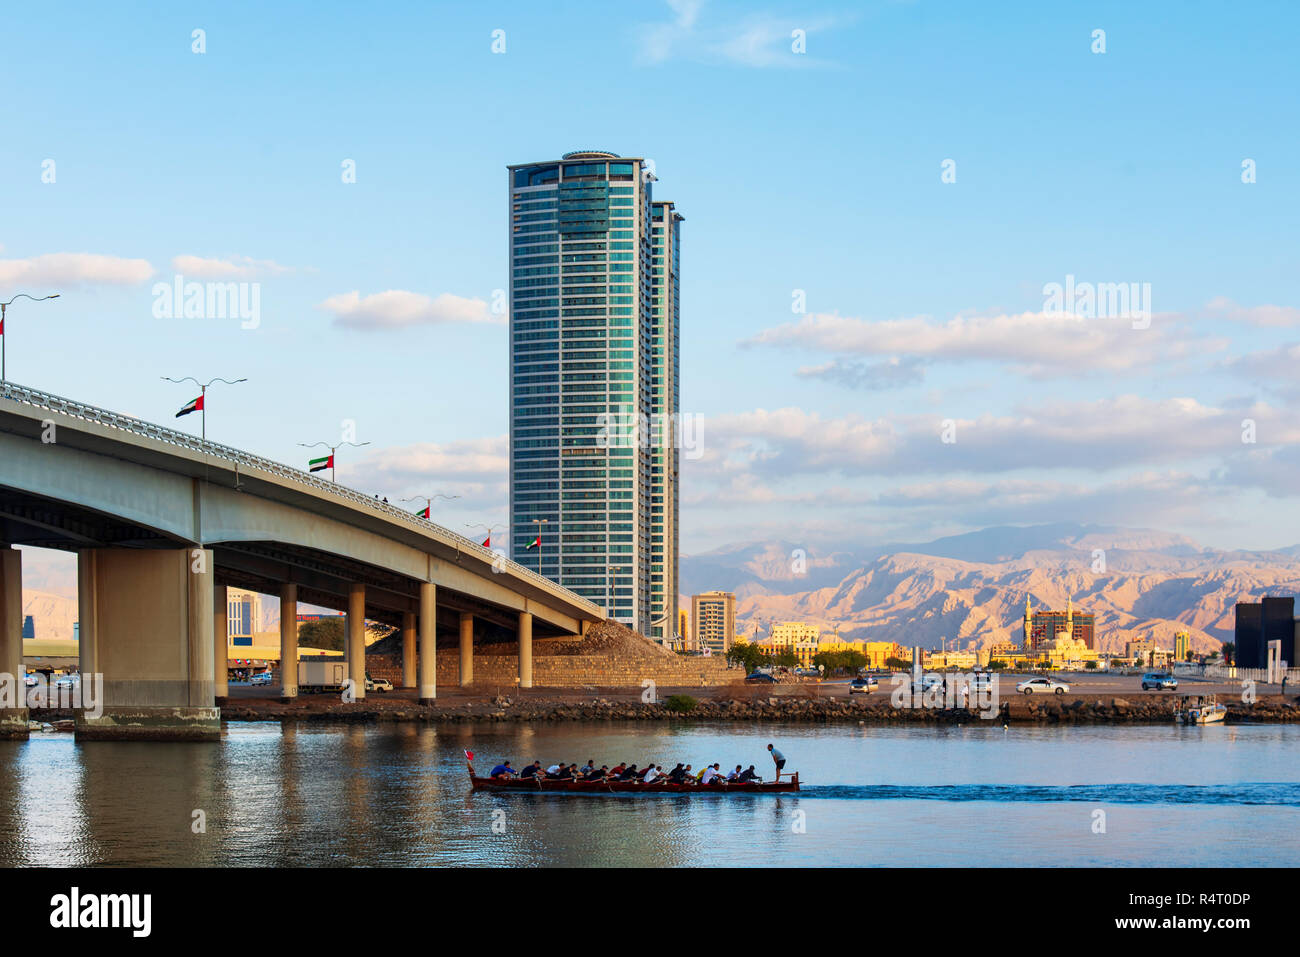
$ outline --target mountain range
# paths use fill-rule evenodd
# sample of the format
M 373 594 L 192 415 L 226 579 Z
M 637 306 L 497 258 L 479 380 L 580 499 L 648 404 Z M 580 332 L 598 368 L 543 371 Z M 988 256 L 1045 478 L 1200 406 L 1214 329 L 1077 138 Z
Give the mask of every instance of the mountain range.
M 1300 545 L 1272 551 L 1206 549 L 1184 536 L 1155 530 L 1093 525 L 1054 524 L 1024 527 L 996 527 L 919 544 L 896 544 L 860 550 L 803 551 L 786 541 L 731 546 L 681 560 L 681 581 L 687 594 L 719 589 L 736 593 L 738 632 L 766 634 L 773 621 L 805 621 L 845 637 L 937 648 L 947 639 L 950 648 L 983 647 L 1000 641 L 1020 641 L 1026 596 L 1037 610 L 1063 610 L 1071 598 L 1076 611 L 1095 614 L 1097 646 L 1101 651 L 1123 653 L 1126 641 L 1155 637 L 1159 646 L 1172 648 L 1175 631 L 1188 630 L 1194 651 L 1213 651 L 1234 635 L 1234 604 L 1267 595 L 1293 595 L 1300 591 Z
M 946 639 L 952 647 L 982 646 L 1008 640 L 1019 642 L 1026 595 L 1035 609 L 1064 609 L 1069 598 L 1077 611 L 1095 614 L 1098 649 L 1122 654 L 1126 641 L 1155 636 L 1160 646 L 1172 648 L 1175 631 L 1188 630 L 1194 650 L 1211 652 L 1233 636 L 1235 602 L 1300 593 L 1300 545 L 1269 551 L 1207 549 L 1184 536 L 1156 530 L 1093 525 L 1053 524 L 1026 527 L 995 527 L 927 542 L 854 549 L 803 550 L 790 542 L 764 542 L 729 546 L 681 559 L 682 607 L 690 610 L 689 594 L 718 589 L 736 593 L 738 631 L 765 634 L 773 621 L 806 621 L 845 637 L 937 648 Z M 23 614 L 34 616 L 38 638 L 71 638 L 76 612 L 74 556 L 25 550 Z M 278 628 L 278 601 L 268 595 L 262 601 L 261 630 Z

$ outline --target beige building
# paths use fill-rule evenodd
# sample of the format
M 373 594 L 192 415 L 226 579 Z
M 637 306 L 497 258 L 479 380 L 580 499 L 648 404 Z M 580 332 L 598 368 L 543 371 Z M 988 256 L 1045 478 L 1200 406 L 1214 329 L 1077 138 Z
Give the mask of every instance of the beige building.
M 772 626 L 768 641 L 777 648 L 791 647 L 797 644 L 803 643 L 818 644 L 820 637 L 820 629 L 817 625 L 800 622 L 784 622 Z
M 725 654 L 732 646 L 735 629 L 735 597 L 733 592 L 711 591 L 692 597 L 692 625 L 687 647 L 692 650 L 702 651 L 706 648 L 715 654 Z

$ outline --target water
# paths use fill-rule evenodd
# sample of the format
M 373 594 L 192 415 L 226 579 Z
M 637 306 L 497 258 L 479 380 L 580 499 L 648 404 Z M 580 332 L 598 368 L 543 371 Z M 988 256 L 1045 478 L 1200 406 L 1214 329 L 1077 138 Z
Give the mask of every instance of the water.
M 660 866 L 884 865 L 1252 866 L 1293 865 L 1300 856 L 1300 727 L 1275 725 L 1216 727 L 912 728 L 610 724 L 298 727 L 234 723 L 219 744 L 75 742 L 70 735 L 37 735 L 27 742 L 0 742 L 0 865 L 614 865 Z M 469 794 L 462 748 L 474 749 L 480 774 L 501 758 L 614 762 L 753 764 L 770 777 L 769 739 L 785 752 L 806 789 L 797 795 L 679 796 Z M 207 833 L 194 833 L 197 810 L 202 811 Z M 1104 812 L 1105 833 L 1094 833 L 1098 811 Z

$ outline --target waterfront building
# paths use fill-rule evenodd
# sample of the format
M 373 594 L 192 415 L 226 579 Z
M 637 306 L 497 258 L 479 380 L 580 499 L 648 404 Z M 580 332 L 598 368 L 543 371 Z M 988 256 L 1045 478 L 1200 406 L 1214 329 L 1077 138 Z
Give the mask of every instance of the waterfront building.
M 692 596 L 692 614 L 693 622 L 690 639 L 687 643 L 687 649 L 701 651 L 707 648 L 714 654 L 724 654 L 730 650 L 735 632 L 735 597 L 733 592 L 712 591 Z
M 1294 597 L 1266 597 L 1256 603 L 1238 603 L 1235 607 L 1235 623 L 1236 665 L 1245 668 L 1266 668 L 1268 643 L 1275 640 L 1281 642 L 1281 659 L 1291 664 L 1295 664 L 1296 632 L 1300 627 L 1294 616 Z
M 659 641 L 670 642 L 678 616 L 677 441 L 680 217 L 672 203 L 652 201 L 653 172 L 644 159 L 583 150 L 557 160 L 509 166 L 510 224 L 510 551 L 516 561 L 606 608 L 614 618 Z
M 1190 637 L 1188 631 L 1178 631 L 1175 635 L 1175 645 L 1174 660 L 1177 662 L 1184 662 L 1187 660 L 1191 650 L 1190 645 Z
M 1028 653 L 1037 650 L 1040 644 L 1057 638 L 1062 631 L 1069 637 L 1081 641 L 1090 649 L 1095 649 L 1095 615 L 1074 611 L 1071 598 L 1067 598 L 1067 608 L 1063 611 L 1046 610 L 1034 611 L 1027 595 L 1023 625 L 1024 649 Z

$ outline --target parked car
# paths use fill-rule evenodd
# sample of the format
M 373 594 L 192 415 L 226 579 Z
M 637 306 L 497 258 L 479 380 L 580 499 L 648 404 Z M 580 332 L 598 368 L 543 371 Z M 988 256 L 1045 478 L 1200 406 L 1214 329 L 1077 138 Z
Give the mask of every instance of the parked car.
M 776 683 L 775 677 L 769 673 L 760 671 L 755 671 L 747 675 L 745 679 L 746 683 Z
M 860 693 L 868 693 L 878 690 L 879 685 L 874 677 L 857 677 L 852 680 L 849 685 L 849 694 Z
M 392 682 L 385 678 L 373 678 L 367 673 L 365 680 L 365 691 L 386 693 L 394 690 Z
M 1173 675 L 1166 672 L 1148 672 L 1142 676 L 1142 690 L 1177 690 L 1178 686 L 1177 680 Z
M 1017 686 L 1017 691 L 1027 695 L 1035 693 L 1048 693 L 1063 694 L 1069 691 L 1069 685 L 1053 678 L 1039 676 L 1020 682 Z
M 265 672 L 256 673 L 251 676 L 249 680 L 250 685 L 270 685 L 272 682 L 272 674 L 269 670 Z

